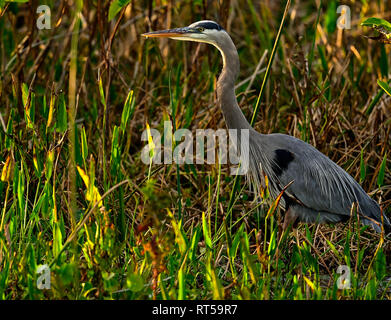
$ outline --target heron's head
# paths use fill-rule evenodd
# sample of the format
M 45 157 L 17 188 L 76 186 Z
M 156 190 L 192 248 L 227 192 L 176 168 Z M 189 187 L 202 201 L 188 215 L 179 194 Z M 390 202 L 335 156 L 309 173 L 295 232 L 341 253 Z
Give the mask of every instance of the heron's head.
M 156 31 L 143 34 L 143 36 L 148 37 L 160 37 L 158 38 L 167 37 L 176 40 L 188 41 L 209 43 L 218 47 L 220 47 L 219 44 L 226 39 L 228 35 L 226 31 L 217 23 L 213 21 L 207 20 L 202 20 L 194 23 L 186 27 L 179 28 L 173 29 Z
M 142 35 L 146 37 L 165 38 L 170 38 L 176 40 L 199 42 L 211 44 L 215 46 L 221 53 L 224 66 L 226 66 L 226 61 L 229 61 L 229 69 L 234 73 L 233 79 L 236 78 L 239 71 L 239 59 L 237 51 L 229 34 L 216 22 L 209 20 L 202 20 L 204 21 L 199 21 L 192 24 L 187 27 L 165 30 L 150 32 Z

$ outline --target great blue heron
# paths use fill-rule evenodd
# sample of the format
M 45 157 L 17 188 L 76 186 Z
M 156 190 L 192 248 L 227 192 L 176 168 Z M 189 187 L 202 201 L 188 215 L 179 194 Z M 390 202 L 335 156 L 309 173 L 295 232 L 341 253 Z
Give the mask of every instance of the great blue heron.
M 274 197 L 278 196 L 282 189 L 290 183 L 292 184 L 286 189 L 280 202 L 280 206 L 285 210 L 283 229 L 297 221 L 312 223 L 334 223 L 347 220 L 351 213 L 352 204 L 355 203 L 360 216 L 360 221 L 365 225 L 371 225 L 377 232 L 381 232 L 381 225 L 387 233 L 391 228 L 389 220 L 382 214 L 379 206 L 348 173 L 322 153 L 309 144 L 290 135 L 276 133 L 270 134 L 262 134 L 254 130 L 246 119 L 238 105 L 235 93 L 235 84 L 239 71 L 239 57 L 235 46 L 229 34 L 215 21 L 203 20 L 182 28 L 150 32 L 142 35 L 146 37 L 168 37 L 172 39 L 207 43 L 213 45 L 220 51 L 223 61 L 223 68 L 217 83 L 217 97 L 227 125 L 228 129 L 249 129 L 249 178 L 256 190 L 265 185 L 265 175 L 268 179 L 270 194 Z

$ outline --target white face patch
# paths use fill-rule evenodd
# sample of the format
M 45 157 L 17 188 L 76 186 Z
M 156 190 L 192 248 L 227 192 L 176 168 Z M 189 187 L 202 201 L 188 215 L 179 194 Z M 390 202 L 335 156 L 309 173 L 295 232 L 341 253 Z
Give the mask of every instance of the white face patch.
M 204 34 L 192 33 L 185 36 L 175 37 L 171 37 L 171 39 L 177 40 L 188 41 L 203 42 L 208 39 L 207 35 Z
M 195 29 L 199 28 L 203 28 L 203 30 L 199 32 L 189 33 L 182 36 L 175 37 L 170 38 L 174 40 L 187 41 L 200 42 L 210 44 L 216 47 L 222 54 L 224 66 L 226 62 L 224 53 L 220 47 L 219 43 L 223 39 L 229 37 L 225 30 L 219 26 L 216 22 L 209 20 L 202 20 L 204 21 L 199 21 L 192 24 L 187 27 Z M 205 29 L 205 26 L 210 27 Z M 213 27 L 216 26 L 216 28 Z
M 207 43 L 215 45 L 216 44 L 216 40 L 223 31 L 219 31 L 215 29 L 205 29 L 200 33 L 190 33 L 187 35 L 179 37 L 173 37 L 170 39 L 186 41 L 200 42 Z

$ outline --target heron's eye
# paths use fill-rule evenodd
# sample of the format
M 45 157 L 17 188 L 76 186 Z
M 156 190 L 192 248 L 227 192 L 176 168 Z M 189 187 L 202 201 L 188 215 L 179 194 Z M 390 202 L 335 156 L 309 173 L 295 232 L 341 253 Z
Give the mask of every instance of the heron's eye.
M 202 27 L 197 27 L 197 29 L 199 32 L 203 32 L 205 29 Z

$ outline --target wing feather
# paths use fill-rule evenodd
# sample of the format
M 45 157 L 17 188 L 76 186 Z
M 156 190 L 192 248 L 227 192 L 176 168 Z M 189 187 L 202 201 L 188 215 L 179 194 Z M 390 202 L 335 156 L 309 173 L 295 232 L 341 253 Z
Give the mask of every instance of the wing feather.
M 273 150 L 282 148 L 291 152 L 294 154 L 294 158 L 277 178 L 281 188 L 294 179 L 294 183 L 288 188 L 288 192 L 293 195 L 305 206 L 315 211 L 339 215 L 350 215 L 351 208 L 353 203 L 358 203 L 360 213 L 376 221 L 380 221 L 380 209 L 377 203 L 369 197 L 359 184 L 344 170 L 334 162 L 315 148 L 301 140 L 291 136 L 280 134 L 271 134 L 269 135 L 261 135 L 262 144 L 265 153 L 269 154 L 269 161 L 273 162 Z M 389 225 L 389 221 L 385 217 L 385 224 Z M 270 166 L 264 166 L 270 171 Z M 273 172 L 267 172 L 267 174 L 273 175 Z

